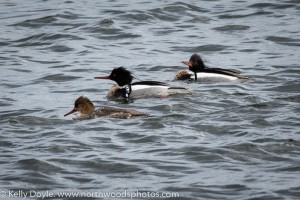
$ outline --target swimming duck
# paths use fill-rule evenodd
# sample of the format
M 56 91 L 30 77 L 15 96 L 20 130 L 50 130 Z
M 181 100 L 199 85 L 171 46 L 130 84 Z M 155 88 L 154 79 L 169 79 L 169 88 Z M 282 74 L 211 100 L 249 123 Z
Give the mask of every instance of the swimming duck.
M 133 77 L 130 71 L 123 67 L 117 67 L 119 68 L 114 68 L 109 76 L 97 77 L 93 77 L 96 79 L 107 79 L 115 81 L 119 86 L 113 86 L 109 92 L 108 97 L 113 97 L 117 98 L 119 97 L 126 98 L 130 98 L 134 99 L 152 97 L 166 97 L 170 95 L 177 94 L 186 94 L 191 93 L 189 90 L 183 87 L 178 87 L 169 85 L 169 84 L 157 81 L 143 81 L 132 83 Z
M 106 107 L 99 109 L 95 110 L 95 108 L 93 104 L 87 97 L 81 96 L 74 102 L 74 107 L 71 111 L 64 115 L 65 118 L 67 116 L 78 111 L 81 113 L 75 117 L 77 118 L 75 119 L 92 119 L 96 117 L 106 117 L 124 119 L 128 119 L 138 117 L 148 116 L 147 114 L 133 110 L 134 109 L 123 109 L 110 107 Z
M 184 70 L 182 70 L 178 71 L 175 77 L 175 80 L 187 80 L 215 82 L 228 81 L 232 81 L 240 79 L 246 80 L 251 78 L 244 76 L 242 76 L 239 71 L 219 68 L 209 68 L 204 65 L 204 63 L 201 58 L 198 54 L 194 54 L 190 57 L 190 61 L 182 61 L 182 63 L 188 66 L 191 72 Z

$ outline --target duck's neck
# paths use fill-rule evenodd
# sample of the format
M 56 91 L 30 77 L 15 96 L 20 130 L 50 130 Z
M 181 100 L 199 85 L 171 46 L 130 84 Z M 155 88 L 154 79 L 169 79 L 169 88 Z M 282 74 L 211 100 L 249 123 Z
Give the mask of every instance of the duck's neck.
M 128 90 L 128 95 L 130 95 L 132 91 L 132 89 L 131 84 L 128 84 L 129 92 Z
M 127 84 L 129 85 L 126 85 L 124 89 L 125 89 L 125 93 L 124 96 L 125 98 L 129 98 L 130 94 L 131 94 L 132 90 L 131 84 Z
M 197 72 L 194 72 L 195 80 L 196 82 L 197 80 Z
M 83 114 L 81 113 L 76 116 L 76 119 L 82 120 L 87 119 L 91 119 L 95 118 L 95 111 L 94 111 L 91 113 Z

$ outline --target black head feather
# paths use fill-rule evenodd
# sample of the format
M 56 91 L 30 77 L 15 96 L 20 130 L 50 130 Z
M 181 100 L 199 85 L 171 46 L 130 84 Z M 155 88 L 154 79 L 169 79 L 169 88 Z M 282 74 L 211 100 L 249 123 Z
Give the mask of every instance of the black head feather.
M 204 70 L 205 66 L 201 58 L 198 54 L 193 54 L 190 58 L 189 62 L 193 65 L 189 67 L 190 70 L 194 72 L 200 72 Z
M 133 79 L 133 77 L 130 71 L 123 67 L 117 67 L 119 68 L 114 68 L 109 76 L 110 79 L 116 82 L 119 86 L 123 86 L 131 84 L 131 83 Z

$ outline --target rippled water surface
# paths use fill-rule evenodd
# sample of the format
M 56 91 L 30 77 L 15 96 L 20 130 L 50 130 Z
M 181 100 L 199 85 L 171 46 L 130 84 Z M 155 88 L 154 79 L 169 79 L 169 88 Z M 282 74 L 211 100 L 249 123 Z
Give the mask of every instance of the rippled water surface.
M 178 192 L 181 199 L 300 199 L 300 139 L 299 135 L 300 89 L 299 49 L 300 45 L 300 4 L 299 0 L 231 1 L 227 0 L 201 1 L 196 0 L 178 1 L 97 1 L 53 0 L 49 1 L 35 0 L 1 0 L 0 5 L 1 86 L 0 113 L 1 134 L 0 139 L 0 184 L 3 191 L 94 191 L 121 192 L 125 191 Z M 143 99 L 128 103 L 108 101 L 106 95 L 113 82 L 94 80 L 94 76 L 106 75 L 116 66 L 128 67 L 139 79 L 162 81 L 189 88 L 194 94 L 161 99 Z M 200 54 L 208 66 L 240 70 L 243 74 L 255 78 L 247 82 L 215 83 L 193 83 L 173 81 L 176 71 L 187 68 L 180 62 L 188 59 L 194 53 Z M 74 101 L 81 95 L 88 96 L 97 107 L 110 106 L 134 109 L 151 114 L 148 118 L 128 120 L 101 118 L 83 121 L 73 121 L 72 116 L 62 117 L 65 113 L 72 109 Z

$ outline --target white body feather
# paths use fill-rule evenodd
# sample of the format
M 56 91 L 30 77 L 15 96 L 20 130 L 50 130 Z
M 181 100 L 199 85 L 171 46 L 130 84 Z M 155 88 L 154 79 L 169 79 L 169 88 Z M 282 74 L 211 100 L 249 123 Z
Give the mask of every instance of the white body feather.
M 173 88 L 173 86 L 154 85 L 132 85 L 131 87 L 132 89 L 132 93 L 131 91 L 130 97 L 135 99 L 138 98 L 160 97 L 164 97 L 175 94 L 187 94 L 191 93 L 190 91 L 184 88 Z
M 217 82 L 228 81 L 234 81 L 239 79 L 237 77 L 221 74 L 214 73 L 198 72 L 197 75 L 197 81 Z M 194 73 L 190 73 L 192 74 L 191 78 L 195 79 Z

